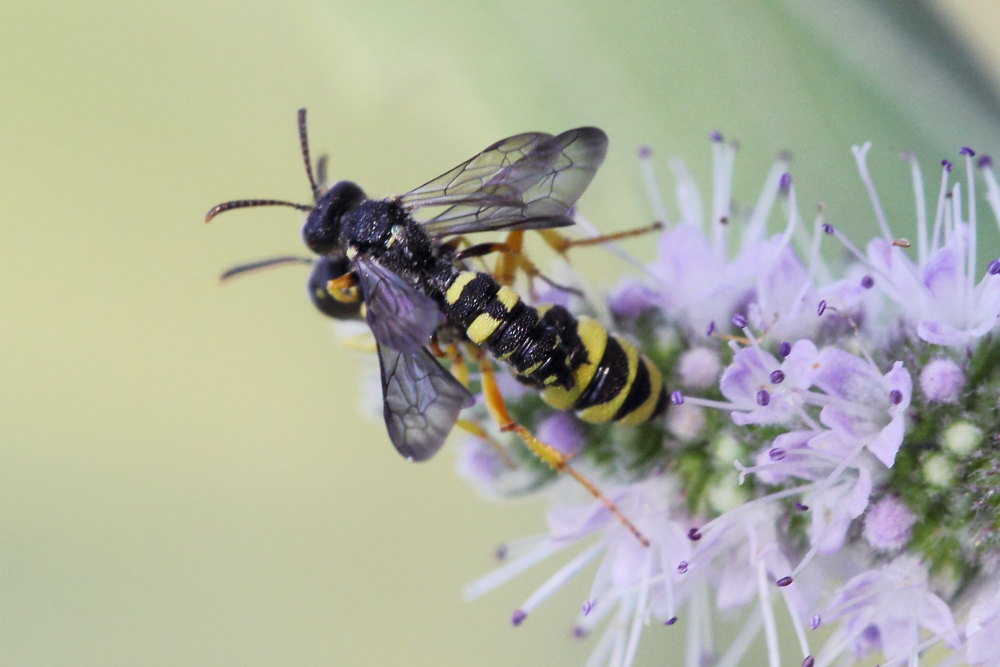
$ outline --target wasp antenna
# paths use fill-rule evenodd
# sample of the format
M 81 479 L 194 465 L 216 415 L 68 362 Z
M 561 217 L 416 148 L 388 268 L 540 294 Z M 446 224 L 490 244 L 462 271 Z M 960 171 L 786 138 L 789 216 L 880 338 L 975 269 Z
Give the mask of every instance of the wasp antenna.
M 318 200 L 320 194 L 318 185 L 313 173 L 312 165 L 309 151 L 308 142 L 306 118 L 307 111 L 305 107 L 298 109 L 298 127 L 301 150 L 303 159 L 312 190 L 314 199 Z
M 293 256 L 279 256 L 235 266 L 228 269 L 220 275 L 219 279 L 222 283 L 234 277 L 278 266 L 292 264 L 312 264 L 313 260 L 307 257 Z
M 328 155 L 324 154 L 319 156 L 317 163 L 317 171 L 316 169 L 317 182 L 320 187 L 327 183 L 327 173 Z
M 282 200 L 262 199 L 247 199 L 245 200 L 235 200 L 222 203 L 213 207 L 206 213 L 205 222 L 209 222 L 216 216 L 224 212 L 235 209 L 260 206 L 286 206 L 305 211 L 310 211 L 313 207 L 310 205 L 299 204 Z

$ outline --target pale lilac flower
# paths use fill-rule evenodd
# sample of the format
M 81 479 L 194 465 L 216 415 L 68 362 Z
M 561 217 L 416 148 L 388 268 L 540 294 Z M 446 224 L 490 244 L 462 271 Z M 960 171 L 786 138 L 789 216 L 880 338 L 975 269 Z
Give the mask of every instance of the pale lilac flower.
M 921 372 L 919 382 L 921 389 L 928 400 L 937 403 L 947 403 L 952 404 L 957 403 L 961 393 L 965 388 L 965 375 L 957 363 L 950 359 L 940 358 L 929 362 Z
M 842 621 L 835 634 L 820 654 L 819 662 L 823 665 L 828 653 L 837 656 L 847 645 L 859 656 L 874 650 L 880 650 L 887 660 L 907 661 L 911 665 L 930 640 L 934 642 L 941 640 L 953 641 L 957 638 L 954 621 L 948 605 L 929 589 L 926 568 L 912 557 L 902 557 L 885 566 L 859 574 L 846 583 L 823 615 L 826 622 L 837 620 Z M 930 638 L 923 636 L 921 629 L 931 632 Z
M 711 323 L 724 321 L 750 298 L 762 266 L 760 259 L 766 251 L 766 221 L 778 196 L 785 165 L 783 160 L 777 162 L 766 178 L 752 218 L 739 234 L 736 249 L 730 249 L 732 218 L 729 210 L 735 147 L 720 141 L 713 141 L 713 190 L 707 215 L 696 185 L 682 164 L 676 161 L 672 164 L 677 180 L 677 197 L 680 219 L 676 224 L 668 224 L 659 241 L 658 259 L 648 268 L 661 297 L 658 304 L 664 313 L 692 332 L 704 332 Z M 656 193 L 649 156 L 643 162 L 648 188 Z M 650 194 L 654 202 L 658 200 L 658 194 Z
M 687 536 L 689 522 L 679 504 L 676 489 L 666 480 L 655 476 L 646 481 L 606 492 L 618 507 L 629 515 L 650 542 L 650 547 L 643 547 L 602 504 L 596 501 L 582 504 L 556 504 L 550 510 L 548 516 L 549 534 L 521 542 L 508 551 L 508 558 L 498 569 L 465 587 L 466 599 L 475 599 L 538 563 L 576 545 L 588 544 L 527 598 L 511 616 L 513 625 L 523 624 L 535 608 L 593 562 L 600 562 L 589 593 L 582 603 L 573 631 L 580 636 L 590 633 L 598 623 L 610 616 L 614 616 L 604 635 L 596 644 L 594 658 L 614 664 L 631 664 L 643 629 L 651 618 L 670 625 L 687 597 L 683 564 L 691 559 L 691 543 Z
M 1000 581 L 993 580 L 972 607 L 965 628 L 967 643 L 966 659 L 973 665 L 995 665 L 1000 664 Z
M 879 376 L 878 368 L 860 358 L 835 348 L 826 348 L 819 355 L 820 370 L 816 377 L 816 385 L 829 396 L 836 398 L 823 408 L 820 418 L 824 425 L 842 434 L 847 439 L 858 439 L 887 467 L 891 467 L 903 439 L 906 410 L 910 404 L 912 384 L 909 374 L 898 360 L 888 372 Z
M 682 354 L 678 363 L 678 373 L 681 381 L 686 388 L 693 389 L 705 389 L 718 383 L 722 367 L 719 352 L 713 349 L 699 346 L 689 349 Z
M 869 545 L 878 550 L 893 550 L 904 546 L 910 539 L 911 529 L 917 518 L 915 514 L 904 503 L 894 496 L 886 496 L 875 503 L 869 508 L 864 518 L 864 536 Z
M 553 447 L 563 454 L 570 456 L 574 455 L 580 451 L 584 445 L 584 436 L 581 423 L 570 413 L 566 412 L 554 412 L 540 422 L 536 430 L 536 436 L 545 443 Z
M 912 258 L 894 238 L 867 169 L 866 157 L 871 143 L 853 148 L 859 170 L 872 202 L 881 230 L 881 237 L 870 242 L 867 249 L 868 261 L 878 276 L 875 285 L 895 302 L 906 320 L 920 338 L 931 343 L 950 346 L 967 344 L 995 329 L 1000 321 L 1000 273 L 996 269 L 996 257 L 986 257 L 989 265 L 984 272 L 979 268 L 977 242 L 978 226 L 973 159 L 974 152 L 963 148 L 967 203 L 963 206 L 963 192 L 960 184 L 949 187 L 950 162 L 944 160 L 935 217 L 929 230 L 922 200 L 918 209 L 916 258 Z M 994 224 L 1000 223 L 1000 201 L 989 160 L 979 162 L 988 184 L 988 200 Z M 922 198 L 924 189 L 921 172 L 911 156 L 916 197 Z
M 769 665 L 916 664 L 932 646 L 956 663 L 1000 664 L 1000 583 L 995 576 L 1000 550 L 996 529 L 1000 498 L 997 410 L 1000 391 L 996 321 L 1000 311 L 1000 260 L 988 257 L 985 275 L 977 281 L 977 209 L 970 155 L 965 186 L 950 185 L 945 169 L 933 225 L 925 217 L 920 173 L 911 159 L 918 202 L 915 244 L 893 238 L 865 162 L 867 145 L 855 154 L 875 215 L 879 236 L 862 252 L 818 214 L 809 231 L 801 224 L 787 163 L 780 159 L 767 174 L 755 205 L 741 208 L 731 201 L 735 149 L 713 133 L 713 184 L 706 201 L 683 166 L 675 161 L 677 219 L 671 220 L 656 188 L 649 151 L 641 157 L 654 215 L 665 222 L 656 260 L 640 275 L 624 279 L 606 303 L 618 329 L 660 367 L 670 396 L 667 415 L 635 428 L 584 424 L 571 414 L 546 409 L 533 390 L 500 372 L 500 389 L 513 414 L 545 444 L 570 456 L 569 466 L 590 479 L 650 543 L 646 548 L 600 500 L 585 497 L 564 478 L 556 483 L 544 533 L 504 545 L 504 562 L 465 590 L 469 599 L 479 597 L 532 567 L 555 563 L 551 573 L 509 616 L 514 626 L 529 622 L 535 610 L 580 576 L 592 577 L 589 593 L 571 604 L 575 636 L 595 635 L 590 664 L 631 665 L 647 626 L 672 626 L 687 664 L 747 665 L 753 641 L 763 642 Z M 525 463 L 521 443 L 495 427 L 481 404 L 466 414 L 483 429 L 459 449 L 459 473 L 490 498 L 522 494 L 557 476 L 540 464 Z M 820 245 L 834 237 L 855 258 L 853 265 L 826 265 Z M 1000 189 L 987 163 L 979 169 L 993 217 L 1000 208 Z M 737 623 L 736 639 L 721 645 L 714 626 Z M 778 218 L 781 229 L 768 231 L 769 218 Z M 831 628 L 820 640 L 809 629 Z M 795 649 L 778 638 L 793 633 Z

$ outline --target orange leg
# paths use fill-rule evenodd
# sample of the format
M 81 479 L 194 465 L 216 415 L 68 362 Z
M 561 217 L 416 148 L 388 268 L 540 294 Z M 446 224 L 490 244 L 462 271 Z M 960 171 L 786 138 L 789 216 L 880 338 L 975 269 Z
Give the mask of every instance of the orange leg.
M 548 245 L 561 254 L 565 254 L 571 247 L 597 245 L 612 241 L 638 236 L 660 230 L 664 225 L 658 221 L 649 225 L 594 237 L 572 239 L 551 228 L 538 231 Z
M 494 438 L 487 432 L 480 425 L 473 421 L 464 419 L 459 419 L 455 425 L 459 428 L 485 441 L 499 458 L 503 467 L 509 470 L 515 470 L 517 466 L 501 443 Z
M 568 462 L 568 457 L 552 447 L 537 439 L 528 429 L 514 421 L 507 410 L 504 400 L 497 386 L 492 363 L 484 355 L 480 355 L 479 363 L 482 381 L 483 392 L 487 408 L 503 432 L 515 432 L 533 454 L 557 472 L 567 474 L 579 483 L 600 502 L 638 539 L 643 546 L 649 546 L 649 541 L 609 498 L 605 496 L 593 483 L 570 466 Z

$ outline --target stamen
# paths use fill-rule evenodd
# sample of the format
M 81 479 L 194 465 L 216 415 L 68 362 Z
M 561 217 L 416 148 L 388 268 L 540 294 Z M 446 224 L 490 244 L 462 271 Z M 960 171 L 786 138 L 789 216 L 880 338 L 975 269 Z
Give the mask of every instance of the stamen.
M 763 561 L 757 560 L 758 600 L 764 624 L 765 641 L 768 655 L 768 664 L 774 667 L 780 666 L 780 655 L 778 647 L 776 624 L 770 599 L 770 589 L 766 584 L 766 570 Z
M 518 611 L 524 615 L 530 613 L 542 602 L 555 592 L 561 588 L 596 556 L 604 550 L 606 545 L 603 540 L 592 545 L 571 560 L 558 570 L 537 589 L 521 606 Z
M 723 259 L 727 254 L 726 233 L 723 225 L 714 223 L 729 220 L 732 186 L 732 176 L 734 167 L 735 151 L 732 146 L 728 146 L 720 141 L 713 141 L 712 147 L 713 161 L 713 181 L 710 226 L 716 256 Z
M 773 207 L 775 200 L 779 193 L 781 180 L 788 166 L 788 159 L 780 156 L 772 166 L 766 178 L 747 224 L 745 236 L 749 238 L 763 238 L 763 231 Z
M 658 220 L 667 221 L 667 215 L 665 205 L 661 193 L 656 183 L 656 179 L 652 164 L 651 158 L 652 152 L 649 146 L 641 146 L 638 150 L 639 164 L 644 184 L 654 218 Z
M 932 254 L 938 250 L 940 246 L 940 240 L 946 204 L 948 183 L 948 174 L 950 173 L 952 166 L 948 160 L 941 160 L 942 168 L 938 199 L 931 241 L 931 245 L 927 254 Z
M 916 209 L 917 234 L 918 246 L 918 257 L 920 265 L 924 265 L 927 259 L 928 247 L 925 190 L 921 171 L 918 162 L 910 152 L 903 153 L 903 159 L 910 163 L 911 171 L 911 177 L 913 186 Z
M 866 157 L 868 152 L 871 147 L 871 142 L 867 142 L 859 146 L 853 146 L 852 149 L 861 178 L 863 184 L 867 192 L 879 226 L 883 236 L 887 241 L 891 241 L 892 235 L 879 198 L 867 167 Z
M 976 154 L 970 147 L 962 147 L 961 154 L 965 156 L 967 185 L 967 244 L 966 287 L 964 307 L 974 292 L 975 288 L 976 263 L 977 259 L 977 229 L 974 167 L 972 157 Z

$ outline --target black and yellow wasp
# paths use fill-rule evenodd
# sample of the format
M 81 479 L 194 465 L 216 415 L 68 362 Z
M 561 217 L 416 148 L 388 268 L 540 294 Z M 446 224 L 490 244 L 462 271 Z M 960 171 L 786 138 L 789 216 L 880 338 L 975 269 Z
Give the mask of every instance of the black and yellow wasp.
M 334 318 L 359 317 L 362 310 L 376 341 L 381 368 L 385 423 L 392 443 L 405 458 L 418 461 L 432 457 L 455 424 L 461 410 L 474 404 L 471 394 L 427 350 L 438 327 L 449 324 L 463 333 L 465 339 L 508 366 L 518 380 L 541 391 L 542 398 L 555 409 L 575 410 L 584 421 L 638 424 L 664 412 L 668 398 L 659 370 L 625 340 L 611 334 L 592 318 L 576 318 L 560 305 L 527 305 L 513 289 L 484 272 L 471 270 L 464 260 L 498 248 L 502 244 L 484 244 L 463 249 L 448 240 L 488 231 L 542 230 L 572 225 L 571 208 L 590 183 L 607 152 L 607 135 L 595 127 L 582 127 L 558 134 L 526 133 L 504 138 L 442 175 L 405 194 L 384 199 L 369 199 L 357 184 L 342 180 L 323 191 L 325 160 L 319 163 L 320 180 L 314 179 L 303 110 L 299 111 L 300 145 L 316 204 L 310 206 L 277 200 L 236 200 L 214 206 L 205 221 L 224 211 L 251 206 L 282 205 L 309 211 L 301 233 L 308 248 L 317 255 L 309 282 L 310 296 L 321 311 Z M 535 453 L 558 470 L 566 468 L 566 458 L 535 439 L 508 417 L 487 364 L 483 363 L 486 404 L 505 430 L 516 430 Z M 226 275 L 298 259 L 282 257 L 237 267 Z

